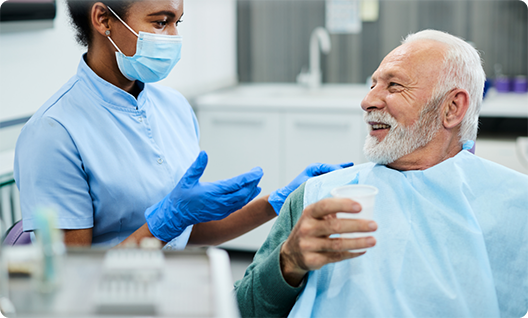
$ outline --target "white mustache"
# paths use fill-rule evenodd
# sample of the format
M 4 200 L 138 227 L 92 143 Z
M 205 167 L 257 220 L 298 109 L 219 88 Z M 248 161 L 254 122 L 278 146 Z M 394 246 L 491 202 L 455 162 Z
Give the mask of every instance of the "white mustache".
M 379 111 L 370 111 L 372 112 L 368 112 L 364 113 L 364 120 L 367 124 L 370 122 L 382 123 L 383 124 L 390 125 L 392 129 L 393 128 L 397 127 L 398 123 L 396 119 L 388 113 L 387 112 Z

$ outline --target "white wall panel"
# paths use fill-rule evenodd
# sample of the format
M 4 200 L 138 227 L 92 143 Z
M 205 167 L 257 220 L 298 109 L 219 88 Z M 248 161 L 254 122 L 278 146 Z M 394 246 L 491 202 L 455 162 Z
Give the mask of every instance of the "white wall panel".
M 73 30 L 69 24 L 65 0 L 57 0 L 57 17 L 52 21 L 44 22 L 32 21 L 0 23 L 0 122 L 30 116 L 68 80 L 76 71 L 81 55 L 86 50 L 75 42 Z M 235 84 L 237 80 L 236 63 L 236 0 L 186 0 L 184 4 L 184 18 L 179 30 L 184 39 L 182 58 L 169 77 L 160 83 L 178 89 L 188 98 L 211 90 Z M 5 134 L 0 128 L 0 150 L 8 150 L 13 147 L 17 135 Z

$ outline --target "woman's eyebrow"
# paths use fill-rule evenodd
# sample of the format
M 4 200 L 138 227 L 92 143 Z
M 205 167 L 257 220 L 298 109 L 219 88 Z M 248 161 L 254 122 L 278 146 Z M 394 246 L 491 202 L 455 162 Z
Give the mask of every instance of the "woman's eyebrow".
M 176 16 L 174 12 L 170 11 L 157 11 L 159 12 L 155 12 L 147 15 L 148 16 L 153 16 L 164 15 L 174 18 Z

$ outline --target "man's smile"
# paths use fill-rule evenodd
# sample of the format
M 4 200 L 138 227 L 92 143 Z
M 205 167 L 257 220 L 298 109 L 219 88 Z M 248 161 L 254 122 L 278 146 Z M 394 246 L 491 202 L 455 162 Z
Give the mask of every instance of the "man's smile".
M 370 135 L 377 138 L 379 142 L 380 141 L 384 139 L 384 138 L 388 133 L 391 126 L 387 124 L 379 122 L 367 122 L 370 126 L 371 130 L 370 131 Z
M 369 122 L 372 128 L 372 130 L 389 129 L 390 129 L 391 126 L 383 123 L 377 123 Z

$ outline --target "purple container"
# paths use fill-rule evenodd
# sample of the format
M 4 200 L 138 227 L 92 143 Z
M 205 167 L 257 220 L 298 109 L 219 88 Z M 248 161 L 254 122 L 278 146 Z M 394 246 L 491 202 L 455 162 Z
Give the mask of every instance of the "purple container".
M 528 92 L 528 82 L 526 76 L 516 76 L 513 82 L 513 91 L 517 93 L 524 93 Z
M 506 92 L 510 92 L 511 88 L 511 83 L 509 78 L 505 77 L 499 77 L 495 79 L 494 84 L 495 87 L 498 93 L 499 92 L 503 93 Z

